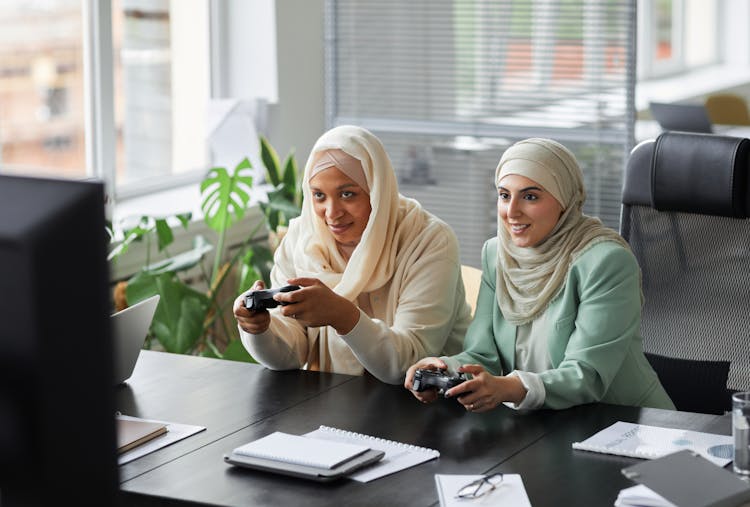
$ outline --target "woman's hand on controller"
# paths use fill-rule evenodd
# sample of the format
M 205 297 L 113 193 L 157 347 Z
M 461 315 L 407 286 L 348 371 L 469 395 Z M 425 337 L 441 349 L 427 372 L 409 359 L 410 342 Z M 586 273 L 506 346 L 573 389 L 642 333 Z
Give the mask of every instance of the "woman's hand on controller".
M 348 334 L 357 324 L 360 316 L 359 309 L 354 303 L 336 293 L 316 278 L 294 278 L 287 280 L 288 284 L 301 286 L 300 290 L 276 294 L 273 299 L 286 304 L 280 310 L 283 315 L 294 318 L 304 326 L 314 327 L 331 326 L 341 335 Z
M 470 374 L 472 378 L 449 390 L 446 395 L 450 397 L 456 397 L 457 401 L 462 404 L 467 411 L 476 412 L 485 412 L 493 409 L 503 402 L 521 403 L 526 395 L 526 390 L 519 378 L 514 376 L 495 376 L 486 371 L 481 365 L 475 364 L 462 365 L 457 371 Z
M 436 357 L 427 357 L 417 362 L 408 369 L 405 378 L 404 387 L 409 390 L 417 399 L 424 403 L 429 403 L 434 402 L 438 397 L 437 389 L 430 389 L 418 392 L 413 390 L 413 381 L 414 373 L 419 369 L 437 370 L 442 369 L 447 369 L 447 366 L 444 361 Z
M 233 304 L 233 313 L 237 322 L 239 327 L 244 331 L 251 334 L 260 334 L 266 331 L 270 324 L 270 313 L 266 310 L 258 310 L 254 311 L 248 310 L 245 306 L 245 297 L 250 291 L 261 290 L 265 288 L 263 280 L 258 280 L 253 285 L 250 290 L 236 298 Z

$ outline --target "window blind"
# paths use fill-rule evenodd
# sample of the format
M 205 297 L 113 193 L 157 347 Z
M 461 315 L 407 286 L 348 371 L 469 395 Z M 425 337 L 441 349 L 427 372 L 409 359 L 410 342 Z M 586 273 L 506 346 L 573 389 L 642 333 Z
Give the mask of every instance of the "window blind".
M 563 143 L 575 153 L 584 171 L 588 194 L 584 212 L 596 216 L 613 229 L 618 228 L 623 168 L 633 142 L 635 68 L 634 45 L 636 12 L 634 0 L 409 0 L 326 0 L 326 120 L 328 125 L 355 124 L 369 129 L 383 140 L 398 174 L 401 193 L 414 198 L 453 227 L 460 239 L 463 263 L 479 267 L 482 243 L 496 233 L 496 193 L 493 180 L 496 163 L 509 144 L 528 137 L 550 137 Z

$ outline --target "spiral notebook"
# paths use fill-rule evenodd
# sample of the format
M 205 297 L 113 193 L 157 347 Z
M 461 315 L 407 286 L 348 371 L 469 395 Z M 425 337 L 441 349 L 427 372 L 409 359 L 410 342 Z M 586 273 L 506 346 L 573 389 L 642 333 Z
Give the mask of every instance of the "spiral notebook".
M 434 459 L 440 456 L 439 451 L 427 448 L 380 438 L 321 425 L 318 429 L 308 433 L 304 436 L 328 441 L 360 445 L 376 450 L 386 453 L 381 461 L 348 475 L 350 479 L 365 483 L 376 479 Z
M 733 460 L 733 437 L 729 435 L 723 435 L 680 429 L 658 427 L 619 421 L 580 442 L 574 442 L 571 446 L 575 449 L 646 459 L 655 459 L 682 450 L 690 450 L 702 456 L 717 465 L 722 467 Z

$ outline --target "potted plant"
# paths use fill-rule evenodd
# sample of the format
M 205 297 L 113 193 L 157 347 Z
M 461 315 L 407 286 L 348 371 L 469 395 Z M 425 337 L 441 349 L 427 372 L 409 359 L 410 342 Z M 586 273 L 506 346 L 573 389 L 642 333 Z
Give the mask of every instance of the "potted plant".
M 123 231 L 123 239 L 116 244 L 110 254 L 111 262 L 126 254 L 131 244 L 137 241 L 146 243 L 147 259 L 145 265 L 126 281 L 118 283 L 115 289 L 115 303 L 120 308 L 156 294 L 161 295 L 145 348 L 159 347 L 170 352 L 192 354 L 238 360 L 253 361 L 239 340 L 231 309 L 234 299 L 257 279 L 263 279 L 268 285 L 273 251 L 291 218 L 299 215 L 301 207 L 301 190 L 296 162 L 291 151 L 282 165 L 275 150 L 265 138 L 260 137 L 261 159 L 265 167 L 266 182 L 265 201 L 261 202 L 262 218 L 252 225 L 245 241 L 238 245 L 226 245 L 227 231 L 241 222 L 250 206 L 251 189 L 256 188 L 250 161 L 246 157 L 230 172 L 224 167 L 213 167 L 200 183 L 203 220 L 218 235 L 214 245 L 200 235 L 195 236 L 190 250 L 171 256 L 168 248 L 174 241 L 173 226 L 189 229 L 192 217 L 189 212 L 165 217 L 143 216 L 135 227 Z M 263 225 L 269 233 L 269 241 L 261 243 L 251 241 Z M 150 256 L 155 241 L 160 259 L 152 262 Z M 197 283 L 189 274 L 198 270 L 203 283 Z M 211 258 L 211 269 L 206 265 Z

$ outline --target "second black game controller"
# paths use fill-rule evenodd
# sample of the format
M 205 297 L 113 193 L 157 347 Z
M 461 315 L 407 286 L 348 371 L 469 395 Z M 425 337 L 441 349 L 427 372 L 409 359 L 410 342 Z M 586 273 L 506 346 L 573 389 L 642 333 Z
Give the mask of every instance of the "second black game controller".
M 249 293 L 245 296 L 245 307 L 249 310 L 253 311 L 274 308 L 280 305 L 285 305 L 288 303 L 276 301 L 273 297 L 275 294 L 299 290 L 302 287 L 295 285 L 288 285 L 273 289 L 256 290 Z
M 436 388 L 439 394 L 444 395 L 446 391 L 462 383 L 468 379 L 462 372 L 455 376 L 451 376 L 445 370 L 439 370 L 419 369 L 415 371 L 412 383 L 412 391 L 424 391 L 431 388 Z

